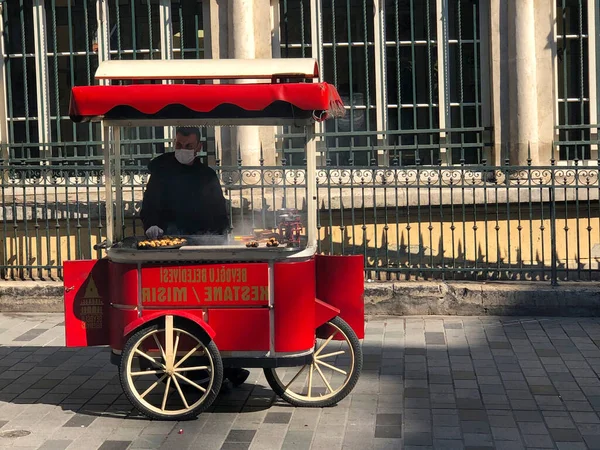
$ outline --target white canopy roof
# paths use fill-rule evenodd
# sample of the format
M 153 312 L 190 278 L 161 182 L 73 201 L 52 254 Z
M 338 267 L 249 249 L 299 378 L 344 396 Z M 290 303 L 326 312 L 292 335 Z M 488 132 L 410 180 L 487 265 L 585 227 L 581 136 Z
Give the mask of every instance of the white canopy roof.
M 319 77 L 319 70 L 317 60 L 308 58 L 286 58 L 284 59 L 211 59 L 145 60 L 114 60 L 101 62 L 95 74 L 95 78 L 107 80 L 114 79 L 122 80 L 131 79 L 144 80 L 209 79 L 213 80 L 222 79 L 262 79 L 283 78 L 297 78 L 314 79 Z

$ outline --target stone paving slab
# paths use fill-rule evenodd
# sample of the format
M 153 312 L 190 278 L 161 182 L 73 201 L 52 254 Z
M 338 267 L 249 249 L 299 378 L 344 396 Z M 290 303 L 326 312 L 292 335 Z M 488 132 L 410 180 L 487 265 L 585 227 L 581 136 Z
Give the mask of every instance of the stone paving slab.
M 0 314 L 0 449 L 85 450 L 158 449 L 289 450 L 322 449 L 326 450 L 425 449 L 600 449 L 600 318 L 439 317 L 369 317 L 366 328 L 363 375 L 351 395 L 335 407 L 323 409 L 297 409 L 275 398 L 260 370 L 253 370 L 247 384 L 219 397 L 211 409 L 192 422 L 158 422 L 145 419 L 133 409 L 121 391 L 115 366 L 110 365 L 108 348 L 65 349 L 62 314 Z M 21 429 L 25 436 L 9 437 Z

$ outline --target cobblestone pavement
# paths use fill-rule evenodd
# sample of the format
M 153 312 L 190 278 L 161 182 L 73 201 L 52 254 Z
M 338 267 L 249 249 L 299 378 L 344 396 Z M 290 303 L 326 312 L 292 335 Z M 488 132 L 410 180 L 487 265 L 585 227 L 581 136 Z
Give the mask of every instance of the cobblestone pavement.
M 324 409 L 297 409 L 276 400 L 260 371 L 254 369 L 248 383 L 230 393 L 220 396 L 210 412 L 201 415 L 198 420 L 186 422 L 155 422 L 139 417 L 124 396 L 106 348 L 65 349 L 62 316 L 47 314 L 0 314 L 0 448 L 41 449 L 204 449 L 208 450 L 335 449 L 502 449 L 517 450 L 525 448 L 600 449 L 600 319 L 431 317 L 423 318 L 371 318 L 364 343 L 365 365 L 361 379 L 352 394 L 336 407 Z M 23 429 L 27 435 L 14 438 Z

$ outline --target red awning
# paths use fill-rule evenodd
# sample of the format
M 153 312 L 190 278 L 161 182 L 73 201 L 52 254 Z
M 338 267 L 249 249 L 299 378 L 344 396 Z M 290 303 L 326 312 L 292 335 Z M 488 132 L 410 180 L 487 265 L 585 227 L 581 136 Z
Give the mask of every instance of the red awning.
M 330 117 L 342 117 L 344 113 L 343 103 L 335 87 L 326 83 L 284 83 L 278 84 L 206 84 L 202 85 L 186 84 L 152 84 L 116 86 L 94 86 L 74 87 L 72 91 L 69 115 L 73 121 L 79 122 L 102 119 L 113 120 L 142 119 L 225 119 L 279 118 L 323 120 Z

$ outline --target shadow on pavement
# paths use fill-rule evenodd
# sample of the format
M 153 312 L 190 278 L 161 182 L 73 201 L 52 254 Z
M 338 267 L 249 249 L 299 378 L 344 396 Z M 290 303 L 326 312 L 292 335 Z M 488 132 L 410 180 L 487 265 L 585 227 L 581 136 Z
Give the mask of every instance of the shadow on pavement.
M 72 411 L 79 415 L 125 419 L 146 419 L 132 405 L 125 395 L 119 379 L 118 367 L 110 363 L 110 349 L 106 347 L 66 348 L 62 347 L 2 346 L 0 350 L 0 402 L 31 405 L 42 404 L 59 406 L 66 411 Z M 206 413 L 241 413 L 268 410 L 275 404 L 279 408 L 295 408 L 276 396 L 268 384 L 261 369 L 251 369 L 251 374 L 246 383 L 227 392 L 221 392 Z M 367 367 L 373 370 L 374 365 L 380 365 L 381 357 L 373 359 L 372 355 L 379 347 L 363 345 Z M 401 387 L 402 379 L 398 376 L 397 381 Z

